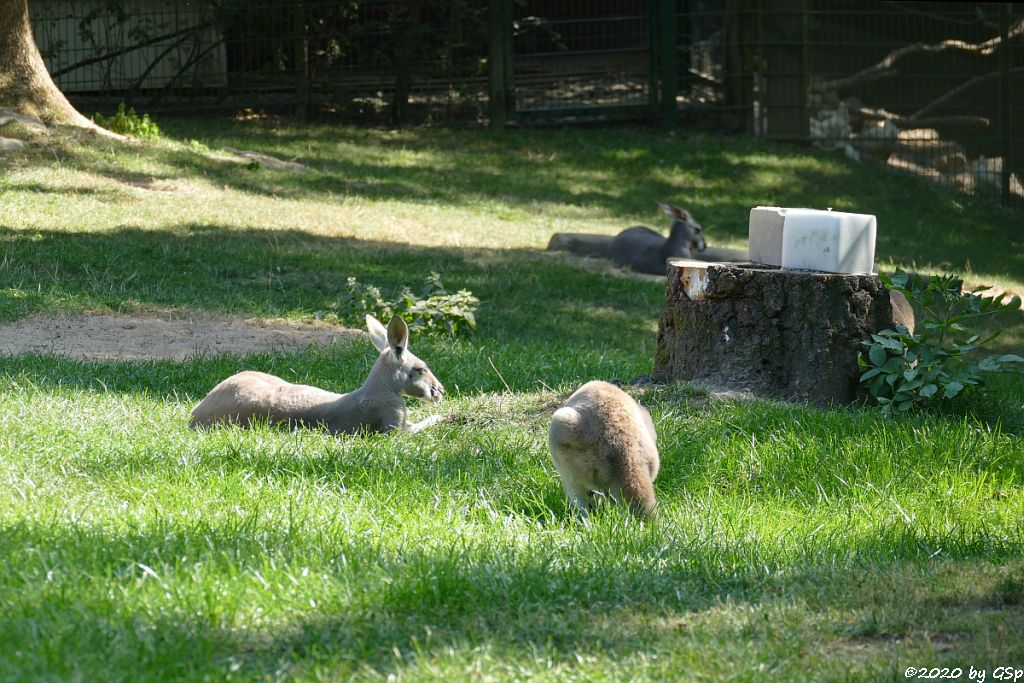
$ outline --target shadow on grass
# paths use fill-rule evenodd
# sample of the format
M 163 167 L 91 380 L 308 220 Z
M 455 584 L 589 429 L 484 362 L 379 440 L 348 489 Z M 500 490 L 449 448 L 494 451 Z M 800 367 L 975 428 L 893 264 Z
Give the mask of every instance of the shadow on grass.
M 146 152 L 172 172 L 157 177 L 202 177 L 225 187 L 256 194 L 316 199 L 331 196 L 350 196 L 374 200 L 425 201 L 462 207 L 492 201 L 537 211 L 537 204 L 592 207 L 595 215 L 620 217 L 624 228 L 641 220 L 665 229 L 655 207 L 657 201 L 670 201 L 688 207 L 704 225 L 711 243 L 746 240 L 749 208 L 757 205 L 802 206 L 873 213 L 879 215 L 878 258 L 908 267 L 923 266 L 1021 278 L 1024 274 L 1024 233 L 1019 228 L 1019 213 L 908 176 L 858 164 L 831 154 L 745 138 L 685 137 L 670 138 L 645 130 L 522 130 L 501 132 L 434 129 L 388 131 L 269 123 L 189 120 L 168 122 L 167 130 L 183 139 L 198 137 L 212 145 L 249 148 L 309 165 L 311 173 L 297 174 L 250 168 L 211 159 L 181 146 L 154 147 Z M 114 158 L 79 145 L 65 145 L 62 160 L 69 166 L 132 182 L 138 174 L 125 171 Z M 570 229 L 587 232 L 586 222 Z
M 37 231 L 30 233 L 0 227 L 0 246 L 8 258 L 0 274 L 0 317 L 9 319 L 35 312 L 72 307 L 120 309 L 124 307 L 203 308 L 265 316 L 299 316 L 319 313 L 345 315 L 357 326 L 362 326 L 361 315 L 345 310 L 348 277 L 380 288 L 386 296 L 396 297 L 404 285 L 419 291 L 431 273 L 437 271 L 450 289 L 468 288 L 481 299 L 481 333 L 497 330 L 509 341 L 525 342 L 563 329 L 562 315 L 572 313 L 578 338 L 598 339 L 612 317 L 619 331 L 630 334 L 649 327 L 663 293 L 663 285 L 588 272 L 529 250 L 485 250 L 450 247 L 415 247 L 379 241 L 320 236 L 299 231 L 239 230 L 210 225 L 185 225 L 173 232 L 125 228 L 102 234 Z
M 496 367 L 513 389 L 534 389 L 538 378 L 552 385 L 570 378 L 629 376 L 649 372 L 664 289 L 661 284 L 591 272 L 528 250 L 484 250 L 449 247 L 414 247 L 377 241 L 313 235 L 299 231 L 239 230 L 210 225 L 186 225 L 172 232 L 127 228 L 99 234 L 50 231 L 27 232 L 0 228 L 0 249 L 7 257 L 0 271 L 0 319 L 12 319 L 35 313 L 90 310 L 138 312 L 198 308 L 252 316 L 301 318 L 337 316 L 344 325 L 364 327 L 362 305 L 349 302 L 348 278 L 380 288 L 387 299 L 397 298 L 405 285 L 418 292 L 433 272 L 438 272 L 448 290 L 468 289 L 480 299 L 477 334 L 463 340 L 417 333 L 412 344 L 453 391 L 498 390 L 503 384 Z M 7 374 L 26 372 L 43 383 L 90 388 L 101 382 L 106 390 L 201 396 L 212 386 L 211 376 L 220 378 L 249 365 L 234 359 L 201 359 L 183 363 L 89 363 L 31 357 L 6 363 Z M 368 346 L 344 345 L 322 351 L 257 356 L 261 369 L 288 373 L 287 378 L 348 391 L 362 383 L 371 357 Z
M 717 651 L 732 665 L 747 669 L 751 647 L 759 658 L 782 646 L 793 666 L 806 667 L 805 655 L 829 657 L 829 649 L 868 641 L 897 655 L 916 638 L 919 646 L 938 640 L 930 665 L 970 654 L 976 665 L 1023 654 L 1022 643 L 996 636 L 1024 628 L 1020 605 L 1024 576 L 1020 553 L 964 538 L 941 562 L 930 561 L 926 543 L 905 528 L 882 528 L 846 539 L 841 548 L 812 547 L 788 562 L 767 558 L 748 539 L 725 547 L 698 542 L 674 543 L 654 529 L 626 530 L 607 545 L 582 533 L 574 546 L 558 546 L 544 541 L 526 548 L 453 540 L 394 547 L 366 537 L 296 534 L 287 529 L 165 526 L 148 533 L 20 522 L 0 529 L 0 546 L 32 552 L 15 555 L 5 582 L 11 590 L 0 625 L 5 642 L 18 643 L 22 658 L 0 666 L 36 675 L 109 672 L 119 676 L 196 676 L 229 669 L 266 675 L 325 664 L 340 674 L 371 671 L 381 676 L 479 651 L 514 665 L 531 655 L 570 666 L 579 656 L 624 659 L 643 651 L 668 653 L 681 647 Z M 295 579 L 278 597 L 263 577 L 286 581 L 294 563 L 311 561 L 311 579 Z M 264 627 L 244 625 L 269 601 L 282 602 L 271 611 L 296 616 L 263 618 Z M 217 598 L 228 575 L 235 593 L 228 603 Z M 47 581 L 34 580 L 41 563 L 52 570 Z M 309 609 L 306 595 L 315 595 L 317 608 Z

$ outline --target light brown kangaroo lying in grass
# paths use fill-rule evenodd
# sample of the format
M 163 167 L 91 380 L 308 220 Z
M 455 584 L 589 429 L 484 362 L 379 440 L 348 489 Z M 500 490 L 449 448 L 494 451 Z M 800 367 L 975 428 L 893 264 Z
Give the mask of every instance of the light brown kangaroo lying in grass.
M 569 499 L 584 513 L 590 508 L 594 492 L 608 492 L 617 502 L 625 501 L 637 515 L 648 516 L 653 514 L 656 504 L 653 486 L 660 464 L 656 443 L 656 432 L 649 412 L 618 387 L 602 381 L 592 381 L 585 384 L 569 397 L 565 405 L 554 413 L 549 430 L 549 450 Z
M 285 423 L 294 426 L 320 426 L 334 433 L 353 433 L 363 429 L 374 432 L 386 432 L 400 428 L 415 433 L 443 420 L 444 416 L 434 416 L 408 426 L 404 396 L 438 403 L 443 397 L 446 390 L 425 364 L 408 350 L 409 330 L 402 318 L 394 317 L 386 328 L 375 318 L 367 314 L 366 321 L 371 341 L 380 354 L 363 385 L 350 393 L 340 394 L 305 385 L 293 384 L 275 376 L 256 371 L 242 371 L 220 382 L 192 411 L 190 427 L 204 427 L 219 423 L 236 423 L 247 427 L 254 421 L 265 420 L 273 424 Z

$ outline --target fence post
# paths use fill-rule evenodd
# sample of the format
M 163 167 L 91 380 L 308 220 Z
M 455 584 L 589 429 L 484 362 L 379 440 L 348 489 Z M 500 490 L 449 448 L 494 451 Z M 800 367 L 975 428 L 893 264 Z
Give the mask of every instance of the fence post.
M 662 128 L 667 132 L 672 132 L 676 129 L 678 116 L 677 100 L 678 86 L 677 29 L 676 0 L 658 0 L 658 37 L 660 61 L 660 107 Z
M 807 98 L 808 92 L 807 45 L 807 0 L 775 0 L 772 14 L 765 18 L 765 31 L 761 34 L 762 38 L 769 37 L 764 49 L 766 65 L 764 98 L 767 122 L 767 137 L 806 140 L 809 136 L 809 128 Z
M 1009 41 L 1009 32 L 1012 3 L 1004 3 L 1000 19 L 999 84 L 998 93 L 1000 153 L 1002 159 L 1001 176 L 1001 202 L 1005 207 L 1011 204 L 1011 189 L 1010 184 L 1012 167 L 1011 162 L 1012 147 L 1011 142 L 1011 87 L 1010 70 L 1012 45 Z
M 510 99 L 509 93 L 512 87 L 512 10 L 511 0 L 489 0 L 489 104 L 490 124 L 492 128 L 503 128 L 508 120 Z
M 296 117 L 303 122 L 308 121 L 309 113 L 309 66 L 306 5 L 303 1 L 296 5 L 295 13 L 294 28 L 295 33 L 294 58 L 296 69 L 296 83 L 295 87 L 296 101 Z

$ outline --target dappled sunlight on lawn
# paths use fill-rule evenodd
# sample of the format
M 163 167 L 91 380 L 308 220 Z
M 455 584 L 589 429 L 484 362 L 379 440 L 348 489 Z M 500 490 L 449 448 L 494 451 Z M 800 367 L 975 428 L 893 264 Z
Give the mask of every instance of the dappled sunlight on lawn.
M 714 246 L 746 244 L 748 209 L 759 204 L 860 210 L 879 215 L 878 265 L 944 271 L 1024 291 L 1024 240 L 1019 213 L 827 154 L 738 137 L 686 136 L 627 129 L 383 130 L 191 119 L 159 121 L 167 139 L 131 145 L 61 135 L 4 158 L 0 190 L 0 324 L 36 315 L 107 313 L 284 319 L 364 328 L 364 314 L 440 278 L 446 291 L 468 290 L 480 300 L 473 334 L 415 331 L 410 346 L 447 387 L 444 402 L 409 405 L 413 417 L 446 416 L 428 431 L 336 437 L 315 429 L 188 429 L 189 411 L 218 381 L 244 369 L 343 393 L 360 386 L 376 356 L 365 335 L 336 344 L 145 360 L 71 360 L 46 351 L 4 357 L 0 383 L 0 587 L 0 638 L 15 654 L 0 660 L 0 678 L 81 678 L 110 669 L 148 678 L 241 679 L 630 679 L 638 672 L 672 681 L 691 671 L 720 678 L 893 678 L 903 667 L 1023 662 L 1022 562 L 1024 387 L 1016 377 L 997 377 L 991 389 L 937 411 L 886 417 L 863 405 L 823 409 L 768 400 L 726 401 L 690 384 L 628 384 L 651 370 L 667 285 L 543 251 L 552 231 L 612 233 L 637 223 L 667 229 L 656 202 L 669 201 L 692 210 Z M 570 507 L 547 449 L 550 416 L 581 382 L 617 379 L 650 412 L 659 435 L 658 515 L 645 522 L 610 504 L 583 518 Z M 219 160 L 210 151 L 226 147 L 254 150 L 308 167 L 299 173 Z M 1024 345 L 1024 319 L 1014 314 L 1002 350 Z

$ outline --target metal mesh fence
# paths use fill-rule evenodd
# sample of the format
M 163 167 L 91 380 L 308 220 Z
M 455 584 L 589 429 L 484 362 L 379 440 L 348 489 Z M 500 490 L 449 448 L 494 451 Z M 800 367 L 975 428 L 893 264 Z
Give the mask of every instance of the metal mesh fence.
M 653 91 L 651 83 L 650 17 L 646 3 L 623 0 L 575 0 L 571 2 L 555 2 L 540 0 L 526 0 L 514 6 L 515 35 L 513 51 L 514 63 L 515 104 L 517 112 L 541 112 L 553 114 L 584 108 L 631 107 L 649 107 Z
M 35 0 L 30 8 L 36 40 L 59 86 L 82 108 L 108 107 L 119 100 L 155 111 L 188 111 L 215 109 L 289 107 L 303 114 L 315 109 L 362 122 L 394 122 L 478 117 L 486 106 L 486 0 L 377 0 L 370 2 L 203 0 Z
M 874 161 L 925 176 L 949 186 L 971 191 L 999 193 L 1005 181 L 1010 192 L 1018 196 L 1024 194 L 1012 167 L 1014 152 L 1024 140 L 1014 122 L 1020 120 L 1020 91 L 1024 73 L 1024 52 L 1020 38 L 1024 31 L 1024 16 L 1006 3 L 886 3 L 886 13 L 880 13 L 874 3 L 856 2 L 835 3 L 819 0 L 809 3 L 805 30 L 808 90 L 806 135 L 819 147 L 838 150 L 855 159 Z M 1003 165 L 1011 171 L 1003 178 Z
M 1007 3 L 907 2 L 864 0 L 402 0 L 303 0 L 33 0 L 30 9 L 37 41 L 59 86 L 83 110 L 110 109 L 121 101 L 152 112 L 284 108 L 302 115 L 331 116 L 348 122 L 398 124 L 437 121 L 511 122 L 572 117 L 662 120 L 664 126 L 705 126 L 809 143 L 854 158 L 912 172 L 966 191 L 1020 197 L 1024 138 L 1020 123 L 1024 81 L 1024 7 Z

